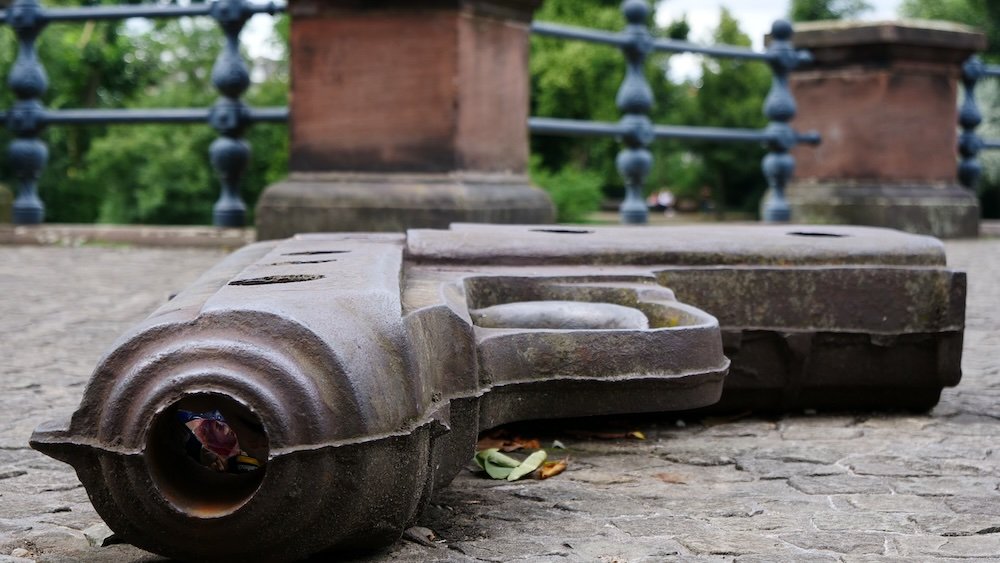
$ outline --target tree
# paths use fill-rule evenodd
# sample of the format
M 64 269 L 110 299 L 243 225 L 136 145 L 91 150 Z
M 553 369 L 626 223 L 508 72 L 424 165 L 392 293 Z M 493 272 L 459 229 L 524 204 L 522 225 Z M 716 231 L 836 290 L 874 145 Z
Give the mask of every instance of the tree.
M 915 18 L 950 21 L 965 24 L 980 29 L 987 35 L 988 46 L 983 58 L 1000 63 L 1000 4 L 993 0 L 905 0 L 900 9 L 901 15 L 908 17 Z
M 872 9 L 871 4 L 864 0 L 792 0 L 789 12 L 790 18 L 794 21 L 808 21 L 848 19 L 856 17 Z
M 716 127 L 761 128 L 767 125 L 767 120 L 763 113 L 763 103 L 770 86 L 771 76 L 769 68 L 761 62 L 716 58 L 703 61 L 701 84 L 697 92 L 693 124 Z M 766 150 L 761 146 L 726 143 L 715 143 L 699 145 L 702 167 L 698 182 L 712 187 L 717 209 L 734 208 L 750 211 L 755 210 L 766 188 L 766 181 L 761 171 L 761 161 Z M 750 46 L 751 40 L 740 28 L 738 22 L 727 9 L 722 8 L 718 25 L 712 39 L 717 43 L 744 46 Z

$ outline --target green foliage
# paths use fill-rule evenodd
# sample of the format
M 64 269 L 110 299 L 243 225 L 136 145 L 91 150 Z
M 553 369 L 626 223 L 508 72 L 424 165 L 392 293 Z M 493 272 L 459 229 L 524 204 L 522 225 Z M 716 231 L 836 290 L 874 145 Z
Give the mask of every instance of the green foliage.
M 789 12 L 790 18 L 794 21 L 808 21 L 848 19 L 856 17 L 872 9 L 871 4 L 864 0 L 792 0 Z
M 154 223 L 167 224 L 208 222 L 219 188 L 208 158 L 208 147 L 218 135 L 208 125 L 155 125 L 142 127 L 124 126 L 109 128 L 106 135 L 95 142 L 87 158 L 85 180 L 103 191 L 97 219 L 101 222 Z M 217 95 L 210 79 L 210 72 L 219 47 L 220 35 L 213 22 L 188 20 L 164 25 L 139 38 L 143 52 L 154 53 L 161 62 L 159 79 L 147 86 L 146 95 L 133 104 L 138 107 L 206 107 L 214 103 Z M 265 186 L 285 175 L 287 166 L 287 132 L 284 126 L 261 124 L 250 128 L 246 138 L 253 150 L 250 167 L 244 179 L 243 194 L 250 210 Z M 287 70 L 282 62 L 276 73 L 263 82 L 252 85 L 245 101 L 252 106 L 275 106 L 285 104 L 287 99 Z
M 666 79 L 667 56 L 653 55 L 647 69 L 656 104 L 650 118 L 656 124 L 754 128 L 766 126 L 761 106 L 770 86 L 770 70 L 760 62 L 705 59 L 701 81 L 675 84 Z M 533 42 L 532 61 L 533 115 L 617 122 L 621 115 L 613 102 L 625 70 L 622 56 L 618 50 L 576 42 L 536 38 Z M 658 141 L 651 147 L 655 165 L 646 184 L 648 192 L 669 189 L 677 196 L 698 197 L 705 185 L 711 187 L 720 208 L 755 209 L 766 185 L 759 165 L 765 151 L 759 146 Z M 534 137 L 532 147 L 537 159 L 533 170 L 536 183 L 562 186 L 552 192 L 569 193 L 569 186 L 560 179 L 570 179 L 583 174 L 598 178 L 605 195 L 620 196 L 622 183 L 613 163 L 621 145 L 614 139 L 572 139 Z M 580 0 L 547 0 L 536 17 L 541 20 L 614 30 L 623 27 L 618 1 Z M 728 11 L 721 11 L 719 26 L 713 38 L 714 42 L 748 46 L 751 42 Z M 683 18 L 653 31 L 656 35 L 685 40 L 691 28 Z M 565 202 L 559 204 L 562 218 L 580 215 L 577 211 L 564 212 Z
M 983 58 L 989 61 L 1000 63 L 1000 4 L 994 0 L 904 0 L 900 10 L 901 15 L 912 18 L 951 21 L 975 27 L 981 30 L 988 36 L 988 46 Z
M 590 213 L 598 209 L 603 198 L 601 176 L 594 171 L 582 170 L 571 164 L 552 172 L 539 166 L 539 158 L 532 158 L 531 177 L 533 183 L 548 192 L 557 209 L 557 222 L 572 223 L 584 221 Z
M 536 37 L 532 39 L 531 73 L 532 77 L 532 116 L 616 122 L 622 116 L 615 104 L 616 93 L 624 76 L 624 62 L 621 52 L 615 48 L 572 41 Z M 566 167 L 594 172 L 601 180 L 601 188 L 607 196 L 620 197 L 624 187 L 615 165 L 615 159 L 622 146 L 614 139 L 574 139 L 538 136 L 532 139 L 532 153 L 538 157 L 536 170 L 545 169 L 554 174 Z M 609 30 L 621 30 L 624 25 L 619 0 L 547 0 L 535 15 L 537 20 Z M 656 104 L 651 114 L 654 123 L 676 123 L 681 121 L 691 103 L 685 87 L 670 83 L 666 76 L 667 56 L 653 54 L 647 67 L 647 78 L 652 88 Z M 668 183 L 670 174 L 660 163 L 676 146 L 672 143 L 658 143 L 651 149 L 658 164 L 652 173 L 647 186 L 657 186 Z M 685 20 L 678 20 L 665 29 L 652 29 L 654 34 L 683 39 L 690 28 Z
M 84 107 L 89 108 L 119 107 L 140 95 L 144 87 L 156 72 L 156 65 L 152 60 L 135 58 L 136 43 L 133 38 L 123 33 L 120 24 L 86 22 L 78 25 L 52 25 L 45 30 L 38 42 L 38 52 L 49 76 L 50 88 L 42 100 L 50 108 Z M 104 133 L 100 127 L 53 127 L 42 136 L 49 144 L 50 158 L 40 183 L 40 190 L 45 201 L 49 220 L 56 221 L 89 222 L 95 217 L 101 200 L 100 193 L 81 183 L 85 158 L 93 139 Z M 7 76 L 17 53 L 14 35 L 6 26 L 0 33 L 0 74 Z M 12 185 L 9 163 L 0 158 L 0 177 Z M 15 100 L 10 89 L 1 89 L 0 102 L 6 108 Z M 12 136 L 5 129 L 0 134 L 0 145 L 6 147 Z M 53 2 L 58 5 L 68 2 Z
M 701 85 L 696 95 L 693 123 L 703 126 L 745 128 L 762 128 L 768 123 L 761 109 L 772 79 L 769 67 L 758 62 L 728 59 L 707 59 L 703 62 Z M 766 188 L 766 182 L 760 168 L 765 149 L 758 145 L 715 143 L 696 147 L 701 157 L 701 171 L 699 183 L 711 187 L 718 209 L 733 208 L 750 211 L 755 209 Z M 724 7 L 712 39 L 717 43 L 747 46 L 751 44 L 750 38 L 740 30 L 738 22 Z
M 40 192 L 45 203 L 48 222 L 177 223 L 207 224 L 220 189 L 208 160 L 208 146 L 217 135 L 208 125 L 123 125 L 78 127 L 53 126 L 43 133 L 51 155 L 40 181 Z M 148 31 L 119 22 L 90 22 L 48 25 L 38 41 L 39 56 L 49 76 L 50 87 L 43 101 L 48 108 L 134 108 L 209 107 L 218 97 L 210 78 L 212 66 L 224 38 L 212 20 L 186 18 L 156 22 Z M 251 209 L 262 187 L 284 175 L 287 164 L 287 131 L 282 125 L 259 124 L 247 134 L 254 156 L 244 182 L 244 195 Z M 280 59 L 270 75 L 252 85 L 246 102 L 253 106 L 285 105 L 287 96 L 287 64 Z M 17 52 L 13 34 L 5 27 L 0 38 L 0 74 L 6 76 Z M 10 89 L 2 89 L 0 101 L 6 108 L 13 102 Z M 3 159 L 0 174 L 8 183 L 12 176 L 7 162 Z M 11 136 L 5 130 L 0 135 L 0 143 L 5 147 Z M 45 2 L 49 5 L 80 5 L 77 1 Z M 278 30 L 287 36 L 287 23 L 279 22 Z

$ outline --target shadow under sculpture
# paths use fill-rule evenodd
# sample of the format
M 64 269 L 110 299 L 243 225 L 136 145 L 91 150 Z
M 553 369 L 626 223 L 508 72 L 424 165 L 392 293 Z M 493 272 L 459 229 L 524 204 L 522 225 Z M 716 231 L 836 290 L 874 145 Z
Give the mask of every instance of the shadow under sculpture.
M 964 303 L 964 275 L 946 269 L 939 241 L 879 229 L 829 228 L 823 234 L 786 227 L 595 229 L 458 225 L 449 230 L 414 230 L 405 235 L 306 235 L 284 241 L 254 244 L 232 255 L 121 338 L 97 368 L 73 417 L 38 427 L 30 442 L 36 449 L 73 465 L 99 513 L 126 542 L 184 560 L 241 559 L 289 561 L 332 549 L 373 548 L 390 544 L 416 519 L 429 497 L 469 463 L 479 431 L 515 420 L 703 408 L 719 401 L 730 362 L 723 353 L 724 340 L 734 363 L 723 400 L 727 408 L 799 406 L 813 400 L 841 406 L 873 403 L 930 406 L 943 386 L 958 383 Z M 186 456 L 176 443 L 178 412 L 218 410 L 261 466 L 240 474 L 213 473 Z M 677 300 L 669 286 L 681 287 L 677 296 L 714 305 L 722 320 Z M 893 369 L 892 360 L 913 353 L 923 364 Z

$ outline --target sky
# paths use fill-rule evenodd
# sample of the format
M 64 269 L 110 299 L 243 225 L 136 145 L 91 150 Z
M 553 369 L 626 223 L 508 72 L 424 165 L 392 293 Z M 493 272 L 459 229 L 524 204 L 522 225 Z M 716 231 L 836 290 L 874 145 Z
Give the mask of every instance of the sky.
M 710 43 L 712 30 L 718 25 L 720 7 L 726 7 L 740 23 L 741 28 L 752 39 L 755 48 L 762 49 L 764 35 L 769 31 L 773 21 L 787 14 L 790 0 L 663 0 L 658 4 L 657 21 L 664 25 L 686 14 L 691 30 L 689 37 L 692 41 L 700 43 Z M 700 71 L 700 62 L 698 57 L 691 55 L 672 56 L 670 75 L 675 80 L 699 76 Z M 874 8 L 860 17 L 865 20 L 878 20 L 895 19 L 902 0 L 867 0 Z

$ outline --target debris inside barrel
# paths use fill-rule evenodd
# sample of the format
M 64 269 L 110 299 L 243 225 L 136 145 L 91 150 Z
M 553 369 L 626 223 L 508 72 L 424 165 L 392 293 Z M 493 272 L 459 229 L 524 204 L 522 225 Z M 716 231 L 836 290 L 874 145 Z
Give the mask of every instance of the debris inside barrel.
M 188 456 L 207 468 L 220 473 L 248 473 L 261 468 L 262 464 L 260 460 L 250 455 L 240 447 L 240 442 L 237 433 L 218 410 L 200 413 L 182 410 L 177 410 L 177 418 L 184 426 L 183 447 Z

